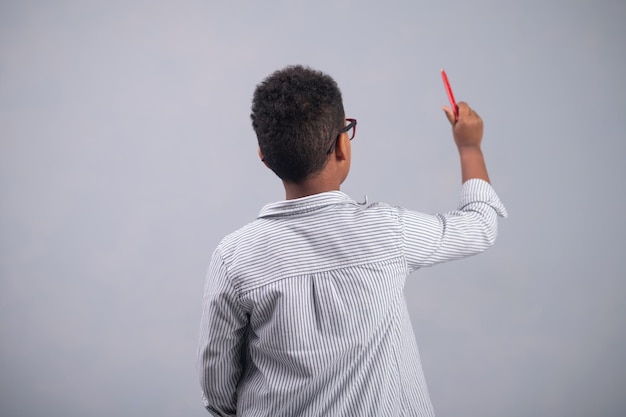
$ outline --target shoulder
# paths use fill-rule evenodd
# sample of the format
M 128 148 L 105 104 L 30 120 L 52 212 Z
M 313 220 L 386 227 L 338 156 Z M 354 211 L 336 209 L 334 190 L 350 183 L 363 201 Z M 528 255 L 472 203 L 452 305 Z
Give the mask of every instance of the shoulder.
M 261 219 L 255 219 L 255 220 L 226 235 L 220 242 L 217 247 L 217 249 L 223 256 L 227 256 L 235 251 L 243 245 L 263 233 L 263 225 L 265 222 Z

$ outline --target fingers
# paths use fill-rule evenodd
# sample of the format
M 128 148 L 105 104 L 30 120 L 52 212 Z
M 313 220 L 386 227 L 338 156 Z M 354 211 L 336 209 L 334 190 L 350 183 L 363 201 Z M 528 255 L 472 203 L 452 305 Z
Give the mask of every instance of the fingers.
M 458 102 L 457 105 L 459 113 L 459 118 L 462 116 L 466 117 L 470 115 L 473 111 L 466 102 Z
M 458 102 L 457 105 L 459 109 L 459 119 L 463 118 L 467 120 L 472 119 L 478 119 L 476 120 L 482 121 L 479 115 L 465 102 Z
M 450 107 L 446 106 L 442 106 L 443 111 L 445 112 L 446 116 L 453 127 L 461 117 L 465 118 L 469 116 L 473 111 L 466 102 L 457 102 L 458 113 L 458 117 L 456 117 L 454 111 Z
M 447 118 L 450 123 L 453 127 L 456 121 L 456 120 L 453 110 L 446 106 L 442 106 L 442 109 L 446 115 Z
M 453 127 L 461 120 L 465 123 L 477 122 L 482 124 L 482 120 L 478 114 L 465 102 L 457 102 L 458 112 L 458 117 L 459 118 L 455 117 L 454 111 L 450 107 L 446 106 L 442 106 L 442 109 L 446 115 L 447 119 Z

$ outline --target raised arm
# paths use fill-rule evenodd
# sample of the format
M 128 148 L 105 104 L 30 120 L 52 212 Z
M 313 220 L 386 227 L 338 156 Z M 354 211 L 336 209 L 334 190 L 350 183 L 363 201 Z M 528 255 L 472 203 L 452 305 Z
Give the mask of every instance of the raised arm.
M 460 156 L 462 175 L 462 193 L 457 210 L 442 214 L 432 215 L 400 209 L 399 216 L 403 228 L 406 260 L 410 270 L 465 257 L 482 252 L 494 244 L 497 234 L 497 216 L 506 217 L 508 213 L 489 183 L 489 179 L 481 148 L 483 129 L 483 119 L 464 102 L 458 102 L 459 114 L 456 123 L 454 114 L 448 106 L 443 108 L 452 126 L 454 139 Z

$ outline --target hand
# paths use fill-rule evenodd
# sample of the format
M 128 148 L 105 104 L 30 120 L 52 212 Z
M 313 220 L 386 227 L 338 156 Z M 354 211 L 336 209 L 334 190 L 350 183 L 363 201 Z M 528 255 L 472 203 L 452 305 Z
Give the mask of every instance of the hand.
M 489 178 L 486 167 L 483 155 L 480 147 L 483 134 L 483 122 L 479 115 L 475 112 L 464 102 L 457 103 L 459 110 L 458 120 L 455 121 L 455 116 L 453 111 L 448 107 L 442 107 L 445 113 L 452 126 L 454 139 L 458 149 L 461 161 L 462 183 L 473 178 L 477 178 L 489 182 Z
M 479 115 L 464 102 L 460 102 L 457 104 L 459 112 L 458 118 L 455 122 L 455 116 L 453 110 L 446 106 L 442 107 L 448 119 L 452 126 L 453 134 L 455 142 L 458 148 L 471 147 L 475 147 L 480 148 L 483 134 L 483 122 Z

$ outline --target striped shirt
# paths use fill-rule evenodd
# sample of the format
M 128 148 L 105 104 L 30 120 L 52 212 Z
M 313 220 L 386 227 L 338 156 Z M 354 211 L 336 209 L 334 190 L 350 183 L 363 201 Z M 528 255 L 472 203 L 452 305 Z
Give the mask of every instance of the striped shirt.
M 498 215 L 505 217 L 506 211 L 488 182 L 474 179 L 464 182 L 458 210 L 444 214 L 430 215 L 378 203 L 361 205 L 338 190 L 296 199 L 266 205 L 256 220 L 223 239 L 213 254 L 206 282 L 198 354 L 200 380 L 205 407 L 213 416 L 274 417 L 321 416 L 434 416 L 403 292 L 406 276 L 419 268 L 479 253 L 492 245 L 496 237 Z

